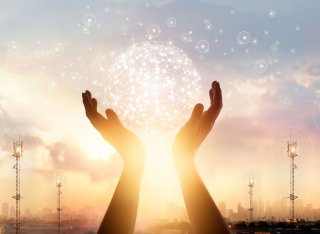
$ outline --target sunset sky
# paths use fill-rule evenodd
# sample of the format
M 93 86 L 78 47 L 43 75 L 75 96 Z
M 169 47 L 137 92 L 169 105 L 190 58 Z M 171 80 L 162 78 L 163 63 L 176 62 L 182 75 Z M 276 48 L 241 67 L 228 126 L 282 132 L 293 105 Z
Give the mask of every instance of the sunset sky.
M 213 80 L 220 81 L 223 93 L 224 106 L 213 130 L 198 152 L 197 165 L 203 179 L 216 202 L 225 201 L 228 208 L 235 209 L 239 201 L 248 208 L 248 178 L 255 178 L 254 196 L 256 200 L 279 200 L 289 194 L 289 162 L 286 152 L 286 141 L 291 137 L 298 141 L 298 150 L 296 178 L 296 195 L 306 203 L 311 203 L 319 209 L 320 185 L 319 181 L 320 153 L 320 4 L 318 0 L 272 0 L 268 1 L 244 0 L 204 0 L 200 1 L 182 0 L 117 0 L 93 1 L 85 0 L 51 1 L 47 0 L 9 1 L 0 0 L 0 184 L 0 203 L 7 201 L 13 205 L 14 201 L 11 197 L 15 192 L 12 150 L 12 141 L 21 136 L 24 142 L 24 155 L 21 161 L 21 191 L 23 198 L 22 209 L 29 208 L 34 214 L 46 206 L 54 208 L 56 203 L 55 179 L 61 177 L 63 194 L 62 203 L 76 210 L 86 205 L 95 206 L 99 215 L 106 209 L 115 188 L 122 166 L 121 159 L 92 127 L 86 118 L 81 98 L 81 92 L 89 88 L 94 94 L 102 91 L 94 85 L 106 78 L 108 68 L 119 53 L 124 51 L 133 44 L 148 41 L 146 34 L 150 25 L 157 25 L 160 29 L 159 36 L 151 40 L 171 43 L 182 50 L 192 59 L 201 77 L 201 94 L 198 98 L 208 106 L 208 91 Z M 160 134 L 140 134 L 148 151 L 146 167 L 140 196 L 139 220 L 166 216 L 165 208 L 168 201 L 184 206 L 179 184 L 171 160 L 171 143 L 182 121 L 177 128 Z M 200 39 L 209 43 L 209 51 L 203 54 L 195 48 Z M 174 17 L 176 25 L 168 25 L 168 17 Z M 192 37 L 192 41 L 186 42 L 181 38 L 186 34 Z M 250 35 L 250 39 L 241 37 L 243 30 Z

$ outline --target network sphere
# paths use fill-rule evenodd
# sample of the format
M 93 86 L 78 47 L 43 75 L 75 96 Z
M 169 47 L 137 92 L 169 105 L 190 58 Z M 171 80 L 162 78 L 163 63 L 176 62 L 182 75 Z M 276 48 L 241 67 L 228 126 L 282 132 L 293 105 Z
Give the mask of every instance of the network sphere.
M 200 94 L 200 76 L 195 65 L 187 55 L 180 49 L 168 43 L 156 42 L 142 42 L 144 43 L 134 44 L 126 51 L 118 55 L 109 69 L 108 74 L 106 87 L 105 100 L 106 106 L 115 110 L 125 124 L 130 128 L 144 132 L 165 132 L 171 130 L 180 125 L 189 117 L 194 106 L 198 101 Z

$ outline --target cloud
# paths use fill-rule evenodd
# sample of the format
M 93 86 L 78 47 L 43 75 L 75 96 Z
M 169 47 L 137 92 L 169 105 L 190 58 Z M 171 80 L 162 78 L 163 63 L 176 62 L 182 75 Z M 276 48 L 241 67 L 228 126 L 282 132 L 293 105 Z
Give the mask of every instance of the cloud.
M 315 63 L 309 60 L 304 60 L 299 63 L 296 64 L 292 69 L 291 74 L 292 72 L 292 77 L 298 84 L 307 88 L 320 81 L 320 65 L 319 63 Z
M 3 98 L 0 92 L 0 149 L 3 151 L 12 152 L 12 146 L 13 140 L 17 140 L 20 136 L 26 144 L 26 150 L 31 150 L 39 146 L 43 145 L 43 141 L 41 139 L 33 130 L 33 126 L 29 126 L 21 119 L 14 117 L 4 106 L 3 102 Z
M 120 158 L 117 154 L 111 156 L 111 157 L 108 161 L 98 160 L 89 159 L 78 147 L 70 142 L 67 143 L 60 141 L 45 147 L 48 149 L 51 160 L 52 165 L 55 170 L 69 172 L 67 171 L 71 171 L 87 173 L 93 181 L 99 181 L 107 179 L 111 179 L 118 176 L 122 165 Z

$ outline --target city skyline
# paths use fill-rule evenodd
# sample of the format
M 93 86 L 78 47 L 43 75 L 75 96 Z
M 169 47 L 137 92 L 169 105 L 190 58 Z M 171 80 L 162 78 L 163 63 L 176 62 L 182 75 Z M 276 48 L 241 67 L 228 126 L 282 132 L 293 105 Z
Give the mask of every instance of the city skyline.
M 289 209 L 290 205 L 288 197 L 283 197 L 278 200 L 253 200 L 253 221 L 288 221 L 290 217 Z M 229 207 L 227 203 L 223 201 L 217 201 L 217 205 L 222 215 L 228 220 L 232 222 L 243 221 L 249 221 L 250 212 L 249 209 L 249 204 L 244 204 L 247 202 L 238 202 L 236 208 Z M 99 214 L 96 207 L 90 206 L 89 204 L 77 209 L 68 207 L 68 205 L 62 204 L 61 206 L 62 210 L 61 214 L 62 220 L 66 220 L 73 216 L 74 217 L 78 216 L 92 221 L 95 220 L 95 223 L 99 223 L 101 217 L 103 213 Z M 308 221 L 316 221 L 320 220 L 320 206 L 315 206 L 298 198 L 296 201 L 296 217 L 298 220 L 302 219 Z M 168 201 L 162 215 L 156 218 L 160 219 L 188 221 L 188 217 L 186 212 L 185 207 Z M 42 210 L 30 210 L 29 208 L 25 208 L 22 213 L 20 218 L 42 218 L 48 221 L 57 221 L 57 208 L 52 206 L 42 207 Z M 10 219 L 15 220 L 15 205 L 7 202 L 2 202 L 0 218 Z

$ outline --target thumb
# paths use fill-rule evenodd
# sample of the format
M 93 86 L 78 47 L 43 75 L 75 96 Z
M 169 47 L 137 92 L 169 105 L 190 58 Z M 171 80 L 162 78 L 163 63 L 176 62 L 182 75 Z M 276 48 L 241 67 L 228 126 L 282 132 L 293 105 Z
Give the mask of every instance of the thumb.
M 111 120 L 112 121 L 119 122 L 120 124 L 120 120 L 119 118 L 113 109 L 107 109 L 106 108 L 105 113 L 107 117 L 107 119 Z
M 204 107 L 203 104 L 199 103 L 197 104 L 196 104 L 193 110 L 190 118 L 188 122 L 188 123 L 192 124 L 196 124 L 201 118 L 203 114 Z

